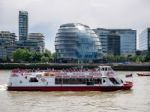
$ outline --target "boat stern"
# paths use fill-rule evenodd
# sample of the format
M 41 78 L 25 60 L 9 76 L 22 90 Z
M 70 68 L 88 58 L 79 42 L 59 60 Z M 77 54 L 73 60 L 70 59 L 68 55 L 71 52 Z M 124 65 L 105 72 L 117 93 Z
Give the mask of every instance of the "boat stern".
M 125 81 L 124 85 L 123 83 L 123 90 L 128 90 L 132 88 L 133 86 L 133 82 L 128 81 Z

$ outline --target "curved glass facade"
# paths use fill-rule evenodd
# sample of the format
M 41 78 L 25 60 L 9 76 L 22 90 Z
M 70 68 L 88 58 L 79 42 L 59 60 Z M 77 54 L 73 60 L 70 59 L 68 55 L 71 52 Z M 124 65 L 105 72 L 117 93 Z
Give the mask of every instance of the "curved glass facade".
M 89 61 L 94 60 L 101 59 L 102 55 L 101 45 L 100 41 L 98 37 L 93 30 L 92 30 L 87 26 L 82 24 L 76 23 L 71 23 L 69 24 L 65 24 L 61 25 L 59 29 L 57 34 L 56 35 L 55 42 L 55 46 L 56 54 L 58 59 L 72 60 L 76 60 Z

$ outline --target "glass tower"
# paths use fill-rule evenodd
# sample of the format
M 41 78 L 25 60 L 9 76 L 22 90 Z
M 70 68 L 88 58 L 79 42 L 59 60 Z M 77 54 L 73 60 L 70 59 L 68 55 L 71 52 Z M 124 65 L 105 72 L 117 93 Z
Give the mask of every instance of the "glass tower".
M 98 29 L 94 29 L 94 30 L 99 37 L 101 41 L 102 45 L 102 49 L 105 54 L 110 53 L 110 52 L 111 51 L 111 52 L 114 51 L 112 54 L 117 55 L 134 55 L 136 51 L 136 30 L 128 29 L 112 29 L 96 28 Z M 114 48 L 114 50 L 113 50 L 109 50 L 111 49 L 111 44 L 110 46 L 108 42 L 111 42 L 112 40 L 113 38 L 113 41 L 115 46 L 113 47 L 117 46 L 116 47 L 116 51 L 115 48 Z M 116 46 L 115 43 L 116 44 L 118 44 L 118 48 L 117 45 Z M 120 39 L 118 37 L 119 35 Z M 115 39 L 116 36 L 116 41 Z M 120 48 L 120 52 L 119 50 Z M 119 53 L 116 53 L 117 52 Z
M 19 40 L 27 40 L 28 34 L 28 12 L 26 11 L 19 11 Z
M 119 55 L 120 55 L 120 36 L 115 34 L 116 33 L 110 33 L 108 36 L 108 54 Z
M 139 36 L 139 49 L 143 51 L 149 51 L 150 53 L 150 28 L 147 28 L 143 31 L 142 32 Z
M 101 59 L 102 55 L 102 52 L 101 45 L 100 41 L 98 37 L 93 30 L 91 30 L 88 26 L 78 23 L 68 23 L 70 24 L 65 24 L 61 25 L 59 29 L 57 34 L 56 35 L 55 42 L 55 46 L 56 54 L 58 59 L 67 60 L 75 60 L 87 62 L 92 62 L 94 60 Z

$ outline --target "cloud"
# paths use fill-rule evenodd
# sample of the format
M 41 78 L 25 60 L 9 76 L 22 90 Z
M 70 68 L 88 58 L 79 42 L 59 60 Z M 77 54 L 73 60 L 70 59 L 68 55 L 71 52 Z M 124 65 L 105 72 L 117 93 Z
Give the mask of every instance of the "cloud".
M 45 36 L 46 43 L 46 47 L 54 52 L 54 42 L 56 33 L 60 25 L 65 23 L 74 22 L 79 22 L 88 25 L 92 28 L 102 27 L 107 28 L 130 28 L 138 30 L 138 34 L 145 28 L 149 26 L 150 26 L 150 16 L 148 11 L 150 10 L 150 1 L 148 0 L 0 0 L 0 30 L 8 30 L 12 32 L 16 32 L 17 36 L 18 34 L 18 16 L 19 10 L 24 10 L 28 11 L 29 15 L 29 32 L 40 32 L 44 34 Z

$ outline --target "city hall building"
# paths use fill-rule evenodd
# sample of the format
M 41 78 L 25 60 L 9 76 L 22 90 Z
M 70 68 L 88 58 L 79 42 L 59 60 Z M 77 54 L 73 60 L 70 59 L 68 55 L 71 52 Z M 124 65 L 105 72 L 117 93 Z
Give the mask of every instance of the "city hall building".
M 56 35 L 55 42 L 55 47 L 57 58 L 58 59 L 64 61 L 72 61 L 89 62 L 93 62 L 94 60 L 98 60 L 102 58 L 102 54 L 101 43 L 98 37 L 93 30 L 90 29 L 90 27 L 79 23 L 67 23 L 69 24 L 65 24 L 61 25 Z

